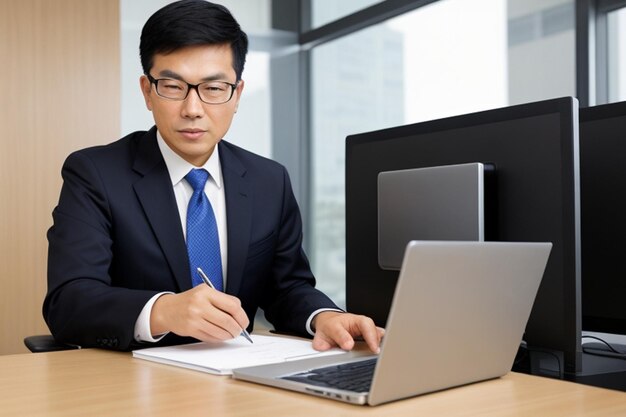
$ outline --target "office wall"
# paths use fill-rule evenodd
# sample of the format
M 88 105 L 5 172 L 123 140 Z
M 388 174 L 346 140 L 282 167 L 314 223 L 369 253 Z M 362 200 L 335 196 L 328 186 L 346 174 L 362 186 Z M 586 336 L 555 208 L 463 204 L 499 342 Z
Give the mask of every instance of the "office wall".
M 0 288 L 0 354 L 27 352 L 21 340 L 28 335 L 48 332 L 41 314 L 41 306 L 46 288 L 47 242 L 44 234 L 51 224 L 51 213 L 56 203 L 61 184 L 60 170 L 64 158 L 73 150 L 92 145 L 109 142 L 119 137 L 119 0 L 0 0 L 0 7 L 0 120 Z

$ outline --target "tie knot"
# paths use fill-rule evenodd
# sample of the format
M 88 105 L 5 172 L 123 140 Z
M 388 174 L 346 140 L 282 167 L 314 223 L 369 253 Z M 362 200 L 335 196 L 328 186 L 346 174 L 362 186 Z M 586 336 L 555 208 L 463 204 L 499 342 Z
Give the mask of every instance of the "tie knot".
M 207 180 L 210 174 L 204 169 L 192 169 L 185 177 L 185 178 L 195 191 L 193 192 L 203 191 Z

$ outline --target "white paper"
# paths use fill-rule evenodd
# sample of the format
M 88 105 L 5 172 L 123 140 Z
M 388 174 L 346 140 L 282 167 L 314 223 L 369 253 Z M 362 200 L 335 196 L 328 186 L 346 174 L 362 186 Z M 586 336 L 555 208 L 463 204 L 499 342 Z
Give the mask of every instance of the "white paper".
M 217 374 L 230 375 L 233 369 L 252 366 L 283 362 L 300 359 L 340 354 L 346 352 L 339 349 L 333 349 L 323 352 L 313 350 L 311 340 L 288 338 L 289 337 L 257 335 L 251 335 L 253 344 L 241 336 L 221 343 L 197 343 L 173 346 L 148 348 L 133 351 L 133 357 L 192 369 Z

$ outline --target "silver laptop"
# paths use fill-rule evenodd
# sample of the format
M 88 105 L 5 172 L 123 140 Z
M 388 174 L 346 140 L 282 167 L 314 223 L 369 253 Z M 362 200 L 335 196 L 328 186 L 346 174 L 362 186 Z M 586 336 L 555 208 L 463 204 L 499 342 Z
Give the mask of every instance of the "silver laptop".
M 400 270 L 406 246 L 410 240 L 484 241 L 484 165 L 480 163 L 466 163 L 468 164 L 449 165 L 382 172 L 378 174 L 378 259 L 381 269 Z
M 551 243 L 542 243 L 411 241 L 407 246 L 390 313 L 380 354 L 376 356 L 362 351 L 333 356 L 238 369 L 234 370 L 235 378 L 353 403 L 374 405 L 502 376 L 510 371 L 552 247 Z M 333 382 L 335 388 L 328 385 L 326 373 L 345 374 L 350 372 L 369 374 L 369 388 L 348 389 L 356 377 L 349 377 L 347 382 Z M 356 372 L 345 368 L 357 368 Z

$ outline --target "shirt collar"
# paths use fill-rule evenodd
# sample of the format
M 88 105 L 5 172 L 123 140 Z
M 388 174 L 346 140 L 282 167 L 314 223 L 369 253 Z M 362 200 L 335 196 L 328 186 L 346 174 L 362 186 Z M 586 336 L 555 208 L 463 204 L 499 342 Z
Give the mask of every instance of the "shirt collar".
M 206 169 L 210 175 L 210 179 L 214 182 L 217 187 L 221 189 L 223 183 L 222 176 L 221 165 L 219 155 L 219 146 L 216 144 L 213 152 L 205 164 L 201 167 L 197 167 L 191 164 L 174 152 L 164 140 L 157 129 L 156 135 L 159 148 L 163 157 L 171 179 L 173 186 L 176 186 L 189 173 L 191 169 L 200 168 Z

